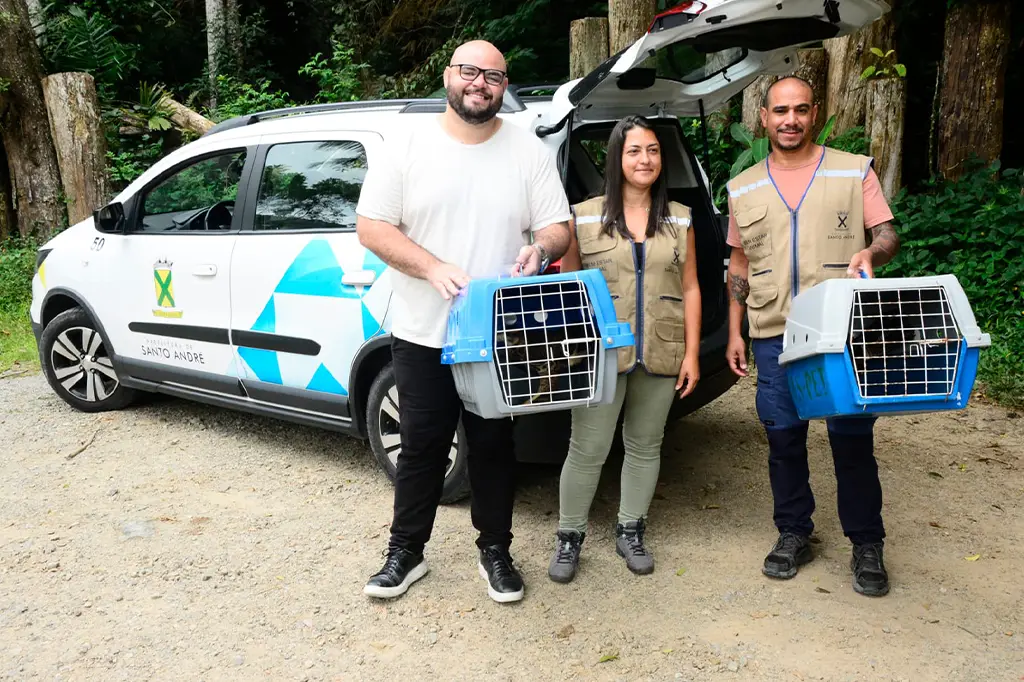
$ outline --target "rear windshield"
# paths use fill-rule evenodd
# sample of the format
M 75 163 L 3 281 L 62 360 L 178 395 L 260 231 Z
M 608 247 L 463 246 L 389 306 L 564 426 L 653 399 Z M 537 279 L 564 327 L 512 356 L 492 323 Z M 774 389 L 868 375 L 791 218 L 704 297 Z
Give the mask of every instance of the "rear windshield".
M 687 44 L 674 44 L 657 52 L 657 75 L 662 78 L 668 78 L 687 84 L 695 84 L 711 78 L 742 61 L 747 56 L 747 50 L 738 46 L 708 53 L 702 52 Z

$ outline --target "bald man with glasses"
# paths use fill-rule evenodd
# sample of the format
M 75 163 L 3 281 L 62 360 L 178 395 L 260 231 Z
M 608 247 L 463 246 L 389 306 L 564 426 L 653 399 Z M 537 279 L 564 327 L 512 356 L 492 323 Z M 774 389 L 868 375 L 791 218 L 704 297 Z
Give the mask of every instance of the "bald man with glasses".
M 401 451 L 398 457 L 391 535 L 383 567 L 369 579 L 363 593 L 376 598 L 397 598 L 428 571 L 423 554 L 441 498 L 450 449 L 461 416 L 467 439 L 472 521 L 478 532 L 478 570 L 492 599 L 502 603 L 522 600 L 524 585 L 510 555 L 515 460 L 511 419 L 484 419 L 463 409 L 450 367 L 440 361 L 451 300 L 473 277 L 542 273 L 548 262 L 561 257 L 568 245 L 569 206 L 551 155 L 535 135 L 497 117 L 508 84 L 504 57 L 490 42 L 474 41 L 458 47 L 444 72 L 447 110 L 389 141 L 389 152 L 369 166 L 357 210 L 357 230 L 361 243 L 393 268 L 392 355 L 399 401 Z

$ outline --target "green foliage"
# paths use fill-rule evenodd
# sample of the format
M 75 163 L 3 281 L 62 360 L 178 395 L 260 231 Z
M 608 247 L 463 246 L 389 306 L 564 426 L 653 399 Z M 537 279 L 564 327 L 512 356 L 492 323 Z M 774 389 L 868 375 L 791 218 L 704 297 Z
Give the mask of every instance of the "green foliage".
M 13 239 L 0 244 L 0 312 L 10 312 L 21 309 L 31 300 L 31 281 L 35 270 L 36 248 L 34 242 L 17 239 Z
M 100 12 L 87 13 L 81 6 L 71 6 L 64 12 L 48 13 L 43 26 L 44 40 L 42 44 L 42 55 L 47 73 L 72 72 L 87 72 L 94 76 L 102 94 L 105 86 L 109 86 L 123 78 L 135 68 L 136 46 L 123 43 L 115 37 L 116 25 Z
M 0 94 L 1 94 L 9 90 L 11 83 L 10 81 L 0 77 Z
M 862 155 L 868 155 L 870 151 L 870 140 L 866 137 L 864 128 L 861 126 L 855 126 L 825 142 L 818 142 L 831 148 L 850 153 Z
M 960 180 L 953 182 L 934 180 L 928 183 L 923 193 L 910 195 L 904 189 L 892 204 L 902 243 L 901 254 L 881 271 L 892 276 L 954 274 L 964 288 L 979 325 L 994 338 L 992 348 L 982 351 L 981 377 L 993 397 L 1015 404 L 1024 405 L 1024 240 L 1024 172 L 1017 170 L 1000 171 L 997 162 L 988 168 L 976 163 Z
M 332 52 L 328 59 L 318 52 L 304 65 L 299 69 L 298 74 L 314 79 L 320 89 L 315 98 L 316 102 L 329 102 L 352 101 L 360 99 L 365 91 L 359 73 L 369 65 L 355 63 L 353 59 L 354 49 L 345 47 L 336 40 L 331 40 Z
M 0 244 L 0 372 L 5 372 L 13 365 L 22 363 L 33 364 L 36 359 L 36 350 L 28 315 L 28 310 L 31 298 L 31 283 L 35 271 L 36 245 L 30 241 L 13 239 Z
M 740 145 L 743 150 L 732 165 L 730 172 L 730 177 L 734 177 L 744 170 L 766 159 L 770 151 L 770 143 L 766 136 L 755 138 L 752 132 L 741 123 L 737 122 L 730 127 L 730 133 L 735 141 Z
M 107 173 L 114 189 L 120 191 L 144 172 L 162 156 L 162 142 L 145 133 L 137 142 L 122 141 L 119 151 L 107 151 Z
M 289 93 L 273 90 L 270 81 L 260 80 L 253 84 L 246 83 L 230 76 L 222 75 L 217 78 L 219 97 L 218 107 L 215 112 L 206 112 L 207 116 L 218 122 L 237 116 L 293 106 L 297 104 L 290 99 Z
M 155 131 L 169 131 L 173 126 L 171 119 L 173 112 L 167 101 L 172 98 L 161 84 L 151 85 L 144 82 L 139 85 L 139 101 L 121 109 L 124 121 L 141 129 Z
M 891 49 L 885 52 L 876 47 L 870 47 L 870 54 L 876 58 L 875 63 L 868 65 L 860 75 L 860 81 L 876 80 L 887 78 L 905 78 L 907 74 L 907 67 L 902 63 L 898 62 L 895 50 Z

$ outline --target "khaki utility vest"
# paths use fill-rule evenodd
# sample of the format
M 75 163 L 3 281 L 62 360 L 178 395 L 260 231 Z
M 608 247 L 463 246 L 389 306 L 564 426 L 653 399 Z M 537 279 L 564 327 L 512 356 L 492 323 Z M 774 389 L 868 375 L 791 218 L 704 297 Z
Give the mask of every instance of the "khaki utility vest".
M 684 305 L 682 287 L 682 268 L 687 256 L 687 232 L 691 225 L 691 209 L 671 201 L 669 224 L 644 242 L 644 266 L 641 272 L 635 257 L 633 240 L 616 233 L 610 237 L 602 231 L 604 198 L 598 197 L 574 206 L 576 233 L 583 269 L 600 269 L 608 284 L 618 320 L 629 322 L 636 339 L 636 345 L 620 348 L 618 352 L 618 372 L 631 371 L 639 361 L 653 375 L 677 376 L 685 353 Z M 643 286 L 637 287 L 638 276 Z
M 750 290 L 746 303 L 751 338 L 769 338 L 783 334 L 792 298 L 802 291 L 828 279 L 847 277 L 847 268 L 853 256 L 866 247 L 863 207 L 863 182 L 873 162 L 871 158 L 826 148 L 801 204 L 791 208 L 785 203 L 773 182 L 766 161 L 746 170 L 728 183 L 732 208 L 740 234 L 743 249 L 749 261 L 748 279 Z

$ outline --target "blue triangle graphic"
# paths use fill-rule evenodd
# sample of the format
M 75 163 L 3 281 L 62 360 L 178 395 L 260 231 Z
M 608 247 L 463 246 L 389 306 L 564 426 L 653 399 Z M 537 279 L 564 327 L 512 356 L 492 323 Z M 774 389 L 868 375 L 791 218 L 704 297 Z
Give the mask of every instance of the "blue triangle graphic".
M 275 293 L 280 293 L 345 298 L 358 298 L 354 291 L 346 291 L 342 284 L 343 272 L 328 242 L 323 239 L 316 239 L 309 242 L 294 260 L 275 289 Z
M 369 311 L 365 303 L 361 303 L 362 313 L 362 323 L 364 338 L 364 340 L 367 340 L 376 335 L 376 334 L 380 328 L 380 324 Z
M 276 351 L 243 347 L 238 347 L 239 354 L 260 381 L 278 384 L 282 384 L 281 374 Z
M 276 329 L 276 311 L 274 298 L 272 294 L 264 309 L 252 327 L 252 330 L 265 332 L 274 333 Z
M 311 390 L 347 396 L 348 394 L 345 389 L 329 371 L 322 362 L 307 385 L 307 390 Z

